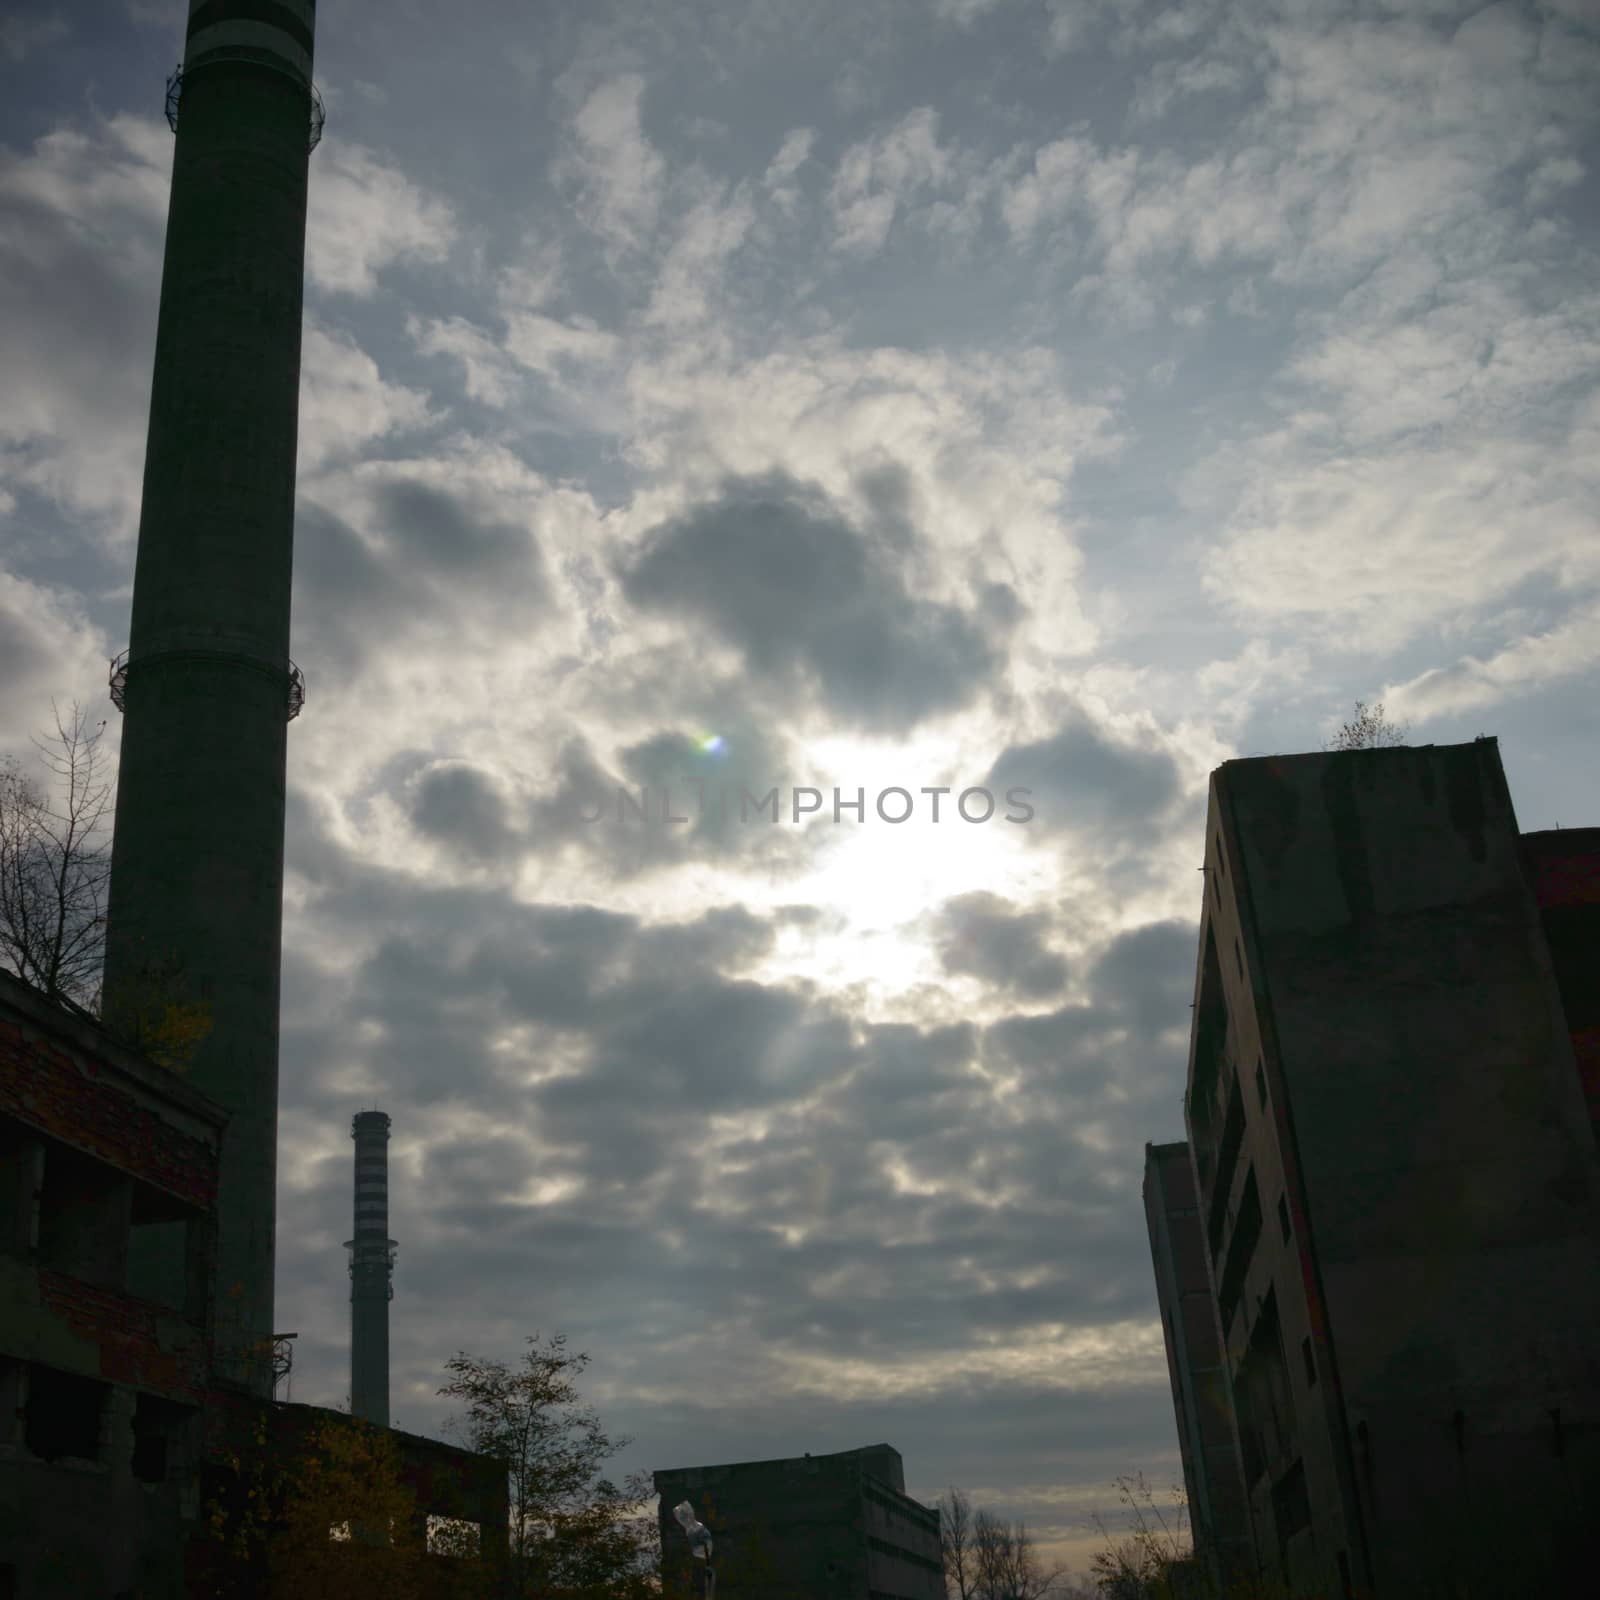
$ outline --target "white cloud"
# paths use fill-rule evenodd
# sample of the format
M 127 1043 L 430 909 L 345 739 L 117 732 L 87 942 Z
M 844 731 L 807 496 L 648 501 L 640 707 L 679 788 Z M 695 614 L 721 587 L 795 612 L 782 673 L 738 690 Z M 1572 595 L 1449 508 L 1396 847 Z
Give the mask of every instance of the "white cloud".
M 505 350 L 517 361 L 526 367 L 549 376 L 557 375 L 564 366 L 604 364 L 612 360 L 618 349 L 618 336 L 600 329 L 589 317 L 575 317 L 569 321 L 561 321 L 533 312 L 513 312 L 506 315 Z
M 1085 648 L 1094 635 L 1077 594 L 1082 562 L 1061 513 L 1062 490 L 1080 459 L 1108 454 L 1114 443 L 1109 410 L 1068 394 L 1055 356 L 1039 348 L 959 359 L 941 352 L 845 348 L 836 337 L 787 341 L 750 360 L 680 351 L 635 363 L 628 379 L 634 414 L 629 456 L 651 474 L 672 469 L 667 488 L 639 496 L 628 514 L 629 526 L 643 526 L 712 491 L 725 475 L 757 476 L 776 470 L 817 485 L 844 505 L 860 504 L 862 476 L 885 467 L 903 472 L 929 559 L 912 577 L 933 598 L 967 603 L 975 576 L 1010 584 L 1030 608 L 1042 653 L 1024 652 L 1028 682 L 1049 674 L 1051 658 Z
M 26 485 L 72 513 L 107 520 L 119 537 L 130 538 L 136 525 L 160 274 L 160 253 L 172 152 L 171 134 L 160 120 L 117 116 L 86 131 L 64 127 L 41 137 L 25 155 L 0 150 L 0 371 L 0 489 Z
M 1268 639 L 1259 636 L 1246 639 L 1237 655 L 1227 659 L 1214 661 L 1200 670 L 1194 679 L 1204 701 L 1219 726 L 1234 732 L 1261 698 L 1288 683 L 1300 681 L 1312 664 L 1312 652 L 1300 643 L 1276 650 Z
M 470 399 L 498 407 L 506 406 L 521 389 L 521 375 L 502 347 L 488 334 L 462 317 L 422 320 L 413 315 L 407 318 L 407 331 L 421 353 L 450 356 L 461 365 L 466 393 Z
M 504 309 L 537 310 L 547 306 L 559 291 L 562 283 L 562 247 L 559 237 L 525 240 L 513 263 L 500 270 L 497 282 L 497 301 Z
M 730 260 L 749 234 L 755 213 L 749 195 L 741 188 L 725 201 L 720 193 L 707 194 L 689 210 L 663 261 L 649 308 L 643 317 L 647 324 L 679 328 L 704 321 L 713 312 L 712 299 L 717 293 Z
M 828 194 L 835 221 L 834 249 L 861 256 L 875 254 L 882 246 L 899 205 L 945 183 L 952 170 L 950 153 L 937 143 L 938 113 L 929 107 L 916 108 L 883 135 L 853 145 L 841 159 Z
M 298 460 L 302 480 L 380 438 L 428 423 L 433 419 L 424 394 L 384 380 L 375 360 L 348 334 L 308 321 L 303 335 Z
M 1423 312 L 1391 321 L 1376 317 L 1333 332 L 1290 362 L 1288 372 L 1336 396 L 1341 427 L 1346 437 L 1363 444 L 1422 429 L 1472 427 L 1503 435 L 1537 412 L 1547 398 L 1575 380 L 1600 378 L 1600 295 L 1572 296 L 1554 310 L 1530 310 L 1516 287 L 1486 278 L 1435 294 L 1442 302 Z
M 1245 486 L 1227 533 L 1208 559 L 1204 586 L 1220 604 L 1247 614 L 1293 620 L 1326 647 L 1373 650 L 1396 649 L 1432 621 L 1479 606 L 1540 572 L 1595 576 L 1600 556 L 1582 557 L 1584 548 L 1599 551 L 1590 490 L 1543 448 L 1480 436 L 1448 448 L 1416 444 L 1356 456 L 1308 451 L 1292 433 L 1251 451 Z
M 1089 141 L 1074 137 L 1055 141 L 1038 149 L 1033 158 L 1032 171 L 1006 187 L 1001 200 L 1001 212 L 1014 242 L 1025 240 L 1042 224 L 1061 217 L 1079 193 L 1097 157 Z
M 1237 63 L 1215 57 L 1200 56 L 1195 58 L 1157 62 L 1141 81 L 1136 91 L 1130 114 L 1136 122 L 1158 121 L 1178 101 L 1203 94 L 1236 91 L 1244 84 L 1244 73 Z
M 85 613 L 81 597 L 69 590 L 29 580 L 0 570 L 0 752 L 16 752 L 32 764 L 35 757 L 28 738 L 39 730 L 42 709 L 53 698 L 64 708 L 74 698 L 100 715 L 106 700 L 107 663 L 110 651 L 103 635 Z
M 1524 694 L 1600 664 L 1600 600 L 1591 597 L 1560 623 L 1543 632 L 1522 637 L 1485 657 L 1465 656 L 1451 666 L 1430 669 L 1407 681 L 1384 689 L 1383 702 L 1399 717 L 1432 718 L 1497 704 L 1518 694 Z
M 566 161 L 557 164 L 556 176 L 574 170 L 582 183 L 587 204 L 583 219 L 610 243 L 638 249 L 655 227 L 666 163 L 642 133 L 640 111 L 645 81 L 639 74 L 627 74 L 604 83 L 588 96 L 574 122 L 580 148 Z
M 1046 36 L 1046 54 L 1053 58 L 1083 47 L 1091 38 L 1095 24 L 1109 8 L 1107 0 L 1046 0 L 1047 29 Z
M 762 180 L 763 186 L 769 189 L 776 189 L 786 184 L 810 156 L 815 139 L 815 131 L 809 128 L 795 128 L 787 133 L 777 153 L 767 168 Z
M 328 140 L 312 154 L 309 185 L 306 266 L 308 282 L 327 292 L 369 297 L 376 289 L 378 272 L 398 261 L 440 262 L 446 258 L 457 233 L 450 204 L 428 194 L 373 151 L 361 146 Z
M 933 0 L 934 14 L 939 20 L 953 23 L 961 27 L 968 27 L 980 18 L 1001 5 L 1007 4 L 1009 0 Z

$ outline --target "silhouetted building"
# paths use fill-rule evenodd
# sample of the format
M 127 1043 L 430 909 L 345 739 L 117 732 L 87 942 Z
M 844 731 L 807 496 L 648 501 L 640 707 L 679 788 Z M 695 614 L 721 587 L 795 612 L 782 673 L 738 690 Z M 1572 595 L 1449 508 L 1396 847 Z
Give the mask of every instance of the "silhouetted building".
M 180 1079 L 123 1048 L 108 1032 L 0 974 L 0 1597 L 141 1595 L 142 1600 L 257 1593 L 261 1563 L 231 1564 L 208 1513 L 281 1513 L 277 1486 L 293 1483 L 309 1425 L 367 1426 L 340 1413 L 275 1403 L 274 1272 L 280 959 L 287 724 L 302 707 L 305 683 L 288 654 L 308 156 L 323 121 L 311 78 L 316 0 L 190 0 L 183 65 L 168 82 L 167 117 L 176 131 L 128 651 L 112 665 L 111 698 L 125 712 L 110 880 L 103 1001 L 114 1030 L 173 1003 L 208 1009 L 210 1026 Z M 505 1463 L 412 1435 L 392 1433 L 417 1515 L 477 1523 L 486 1560 L 503 1563 L 507 1524 Z M 461 1569 L 441 1554 L 421 1577 L 428 1595 L 454 1594 Z M 390 1555 L 348 1541 L 351 1571 Z M 259 1466 L 273 1487 L 252 1495 L 244 1479 Z
M 1242 1482 L 1228 1374 L 1224 1363 L 1216 1303 L 1208 1273 L 1189 1145 L 1179 1142 L 1158 1145 L 1147 1143 L 1143 1196 L 1175 1409 L 1190 1523 L 1196 1549 L 1213 1579 L 1229 1580 L 1254 1570 L 1253 1548 Z
M 66 1595 L 113 1596 L 139 1582 L 151 1596 L 175 1593 L 182 1577 L 182 1540 L 198 1526 L 202 1411 L 212 1380 L 211 1330 L 218 1152 L 227 1115 L 174 1075 L 117 1046 L 98 1027 L 67 1012 L 8 974 L 0 973 L 0 1594 L 23 1600 Z M 174 1297 L 151 1301 L 128 1292 L 129 1241 L 158 1223 L 180 1234 L 187 1269 Z
M 396 1241 L 388 1237 L 387 1172 L 387 1143 L 390 1136 L 390 1118 L 379 1110 L 360 1112 L 353 1119 L 351 1136 L 355 1143 L 354 1172 L 354 1237 L 344 1244 L 351 1253 L 351 1336 L 350 1357 L 352 1414 L 386 1428 L 389 1422 L 389 1303 L 393 1297 L 392 1276 Z
M 1568 1031 L 1495 741 L 1228 761 L 1211 775 L 1205 881 L 1186 1111 L 1258 1560 L 1301 1592 L 1340 1593 L 1362 1584 L 1391 1600 L 1459 1572 L 1477 1596 L 1580 1592 L 1589 1573 L 1572 1563 L 1573 1538 L 1600 1515 L 1600 1169 Z
M 758 1596 L 804 1600 L 944 1600 L 938 1513 L 906 1495 L 901 1455 L 886 1443 L 834 1454 L 659 1471 L 652 1475 L 659 1499 L 664 1582 L 668 1596 L 685 1593 L 682 1575 L 691 1560 L 684 1535 L 671 1512 L 685 1498 L 713 1536 L 717 1600 L 752 1600 Z
M 104 995 L 108 1018 L 169 999 L 210 1004 L 213 1026 L 189 1065 L 188 1080 L 229 1112 L 219 1168 L 218 1259 L 226 1292 L 216 1309 L 217 1360 L 264 1398 L 271 1396 L 279 1005 L 287 722 L 300 710 L 304 683 L 288 657 L 308 156 L 321 122 L 311 79 L 315 0 L 238 5 L 190 0 L 183 66 L 169 87 L 167 115 L 176 129 L 128 649 L 113 667 L 112 697 L 124 714 L 109 891 Z M 138 1282 L 161 1293 L 182 1273 L 181 1241 L 174 1230 L 150 1229 L 133 1261 Z
M 1526 832 L 1520 838 L 1524 870 L 1535 898 L 1553 966 L 1591 1126 L 1600 1142 L 1600 827 Z
M 212 1363 L 219 1150 L 227 1114 L 170 1072 L 123 1048 L 92 1022 L 72 1014 L 0 971 L 0 1595 L 15 1600 L 136 1593 L 148 1600 L 247 1593 L 210 1529 L 208 1509 L 229 1499 L 229 1457 L 273 1464 L 290 1478 L 307 1428 L 318 1419 L 349 1424 L 346 1414 L 264 1400 Z M 414 1435 L 396 1433 L 403 1481 L 415 1495 L 417 1514 L 475 1523 L 488 1560 L 504 1560 L 508 1482 L 503 1462 Z M 184 1241 L 185 1278 L 177 1297 L 152 1300 L 128 1287 L 129 1245 L 144 1227 L 177 1228 Z M 455 1565 L 443 1555 L 430 1562 L 431 1594 L 452 1594 Z

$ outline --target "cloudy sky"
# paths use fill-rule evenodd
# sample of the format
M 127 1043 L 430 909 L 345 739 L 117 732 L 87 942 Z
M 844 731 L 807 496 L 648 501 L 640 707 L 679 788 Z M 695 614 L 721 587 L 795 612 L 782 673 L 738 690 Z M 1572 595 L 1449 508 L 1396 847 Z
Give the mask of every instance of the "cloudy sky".
M 895 1444 L 922 1499 L 955 1482 L 1082 1568 L 1122 1471 L 1172 1483 L 1179 1460 L 1139 1195 L 1145 1141 L 1180 1138 L 1207 772 L 1231 756 L 1318 748 L 1357 698 L 1380 699 L 1425 742 L 1498 734 L 1524 828 L 1593 823 L 1600 782 L 1600 280 L 1599 39 L 1593 2 L 981 0 L 599 0 L 578 4 L 323 5 L 316 56 L 328 127 L 311 160 L 293 646 L 310 694 L 290 732 L 277 1326 L 299 1330 L 293 1397 L 331 1404 L 346 1393 L 352 1113 L 375 1104 L 392 1114 L 394 1416 L 407 1429 L 438 1431 L 443 1362 L 458 1348 L 514 1358 L 527 1334 L 562 1330 L 593 1358 L 581 1388 L 610 1431 L 635 1435 L 616 1471 Z M 7 8 L 0 49 L 0 750 L 25 751 L 53 696 L 106 709 L 105 660 L 125 646 L 172 138 L 162 114 L 164 77 L 181 53 L 184 0 Z M 781 790 L 781 820 L 741 819 L 739 789 Z M 987 822 L 954 814 L 958 793 L 987 786 L 998 802 Z M 649 792 L 651 820 L 617 816 L 617 786 Z M 875 796 L 910 790 L 910 820 L 881 821 Z M 1007 821 L 1006 787 L 1030 788 L 1031 819 Z M 792 792 L 811 786 L 824 809 L 794 821 Z

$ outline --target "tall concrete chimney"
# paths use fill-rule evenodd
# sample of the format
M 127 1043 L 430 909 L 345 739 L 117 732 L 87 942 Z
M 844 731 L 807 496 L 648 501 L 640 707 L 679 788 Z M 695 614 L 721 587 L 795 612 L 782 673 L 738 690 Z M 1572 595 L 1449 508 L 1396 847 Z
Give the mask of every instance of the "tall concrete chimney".
M 112 860 L 104 980 L 108 1021 L 156 998 L 209 1002 L 213 1027 L 187 1067 L 188 1080 L 230 1112 L 219 1165 L 216 1348 L 218 1373 L 271 1397 L 280 962 L 287 722 L 299 710 L 304 686 L 288 655 L 308 154 L 322 123 L 311 81 L 315 0 L 191 0 L 183 66 L 168 85 L 167 113 L 176 133 L 128 651 L 113 664 L 112 697 L 125 713 Z M 181 1282 L 183 1244 L 170 1225 L 138 1228 L 130 1273 L 151 1291 Z
M 392 1273 L 396 1241 L 388 1237 L 387 1158 L 390 1118 L 379 1110 L 358 1113 L 353 1119 L 351 1136 L 355 1142 L 354 1238 L 344 1244 L 351 1253 L 351 1414 L 386 1428 L 389 1424 L 389 1339 L 388 1306 L 393 1294 Z

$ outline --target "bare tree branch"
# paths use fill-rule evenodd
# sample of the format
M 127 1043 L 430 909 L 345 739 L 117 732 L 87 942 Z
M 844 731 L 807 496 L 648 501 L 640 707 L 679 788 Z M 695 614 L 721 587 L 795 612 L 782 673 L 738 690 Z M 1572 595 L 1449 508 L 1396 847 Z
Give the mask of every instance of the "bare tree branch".
M 12 757 L 0 763 L 0 960 L 20 977 L 49 996 L 97 1014 L 105 937 L 105 915 L 111 851 L 101 836 L 102 824 L 112 804 L 112 785 L 105 772 L 106 758 L 100 747 L 106 721 L 93 724 L 75 701 L 66 720 L 52 703 L 56 734 L 52 740 L 33 739 L 52 782 L 41 785 Z
M 1380 701 L 1369 708 L 1364 701 L 1356 701 L 1353 719 L 1342 724 L 1338 732 L 1325 748 L 1331 750 L 1348 750 L 1404 746 L 1410 738 L 1408 726 L 1391 724 L 1386 718 L 1384 704 Z
M 1015 1527 L 983 1508 L 973 1514 L 969 1499 L 958 1489 L 952 1488 L 939 1500 L 941 1555 L 950 1600 L 1073 1600 L 1075 1590 L 1064 1567 L 1042 1572 L 1025 1525 L 1019 1521 Z

